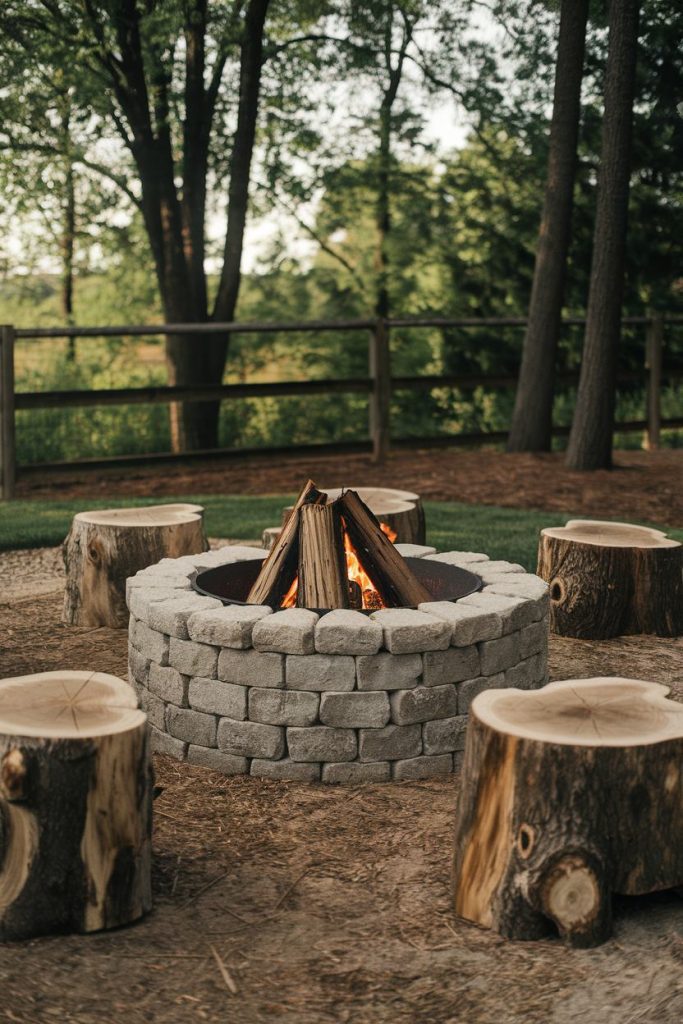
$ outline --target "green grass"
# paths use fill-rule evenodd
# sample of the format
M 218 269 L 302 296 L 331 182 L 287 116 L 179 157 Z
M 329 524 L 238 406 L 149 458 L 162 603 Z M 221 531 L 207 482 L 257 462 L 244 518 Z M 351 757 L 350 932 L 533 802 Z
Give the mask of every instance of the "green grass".
M 105 501 L 75 500 L 59 502 L 19 501 L 0 504 L 0 550 L 57 545 L 64 539 L 74 514 L 86 508 L 95 508 L 158 504 L 165 501 L 190 501 L 205 506 L 208 535 L 236 539 L 258 539 L 265 527 L 280 523 L 282 507 L 291 502 L 294 495 L 271 496 L 236 496 L 196 495 L 150 500 L 112 499 Z M 530 570 L 535 570 L 538 532 L 545 526 L 562 525 L 571 514 L 443 502 L 425 502 L 429 543 L 441 550 L 455 549 L 486 552 L 493 559 L 506 559 L 518 562 Z M 665 529 L 672 538 L 683 541 L 683 529 L 672 529 L 660 524 L 645 523 Z

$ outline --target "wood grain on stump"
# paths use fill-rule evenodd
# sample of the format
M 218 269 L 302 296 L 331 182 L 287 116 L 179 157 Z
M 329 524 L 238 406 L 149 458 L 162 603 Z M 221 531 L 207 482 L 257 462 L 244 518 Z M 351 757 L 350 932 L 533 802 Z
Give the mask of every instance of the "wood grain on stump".
M 62 931 L 90 932 L 132 922 L 150 909 L 152 774 L 148 751 L 146 717 L 138 708 L 133 688 L 113 676 L 96 673 L 64 671 L 0 680 L 0 939 L 16 939 Z
M 654 634 L 660 636 L 683 635 L 683 546 L 660 531 L 628 524 L 585 520 L 571 520 L 562 528 L 550 528 L 540 531 L 537 573 L 549 584 L 551 605 L 550 618 L 552 631 L 559 635 L 590 639 L 603 639 L 626 634 Z
M 455 913 L 512 939 L 537 939 L 551 932 L 553 924 L 570 946 L 593 946 L 606 940 L 611 932 L 611 893 L 640 894 L 683 885 L 683 705 L 667 699 L 668 688 L 654 683 L 617 677 L 554 682 L 539 691 L 491 690 L 477 696 L 471 706 L 456 829 L 454 868 Z
M 129 622 L 125 596 L 126 579 L 142 569 L 157 562 L 162 558 L 201 553 L 208 548 L 203 522 L 203 507 L 190 504 L 170 504 L 158 506 L 102 510 L 78 513 L 74 518 L 70 532 L 64 543 L 63 552 L 67 578 L 63 618 L 67 624 L 125 628 Z

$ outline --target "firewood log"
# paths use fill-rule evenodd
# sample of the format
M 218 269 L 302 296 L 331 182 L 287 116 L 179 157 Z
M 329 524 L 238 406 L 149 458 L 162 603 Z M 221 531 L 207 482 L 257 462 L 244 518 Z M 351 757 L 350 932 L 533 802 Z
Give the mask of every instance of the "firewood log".
M 327 498 L 326 494 L 317 489 L 312 481 L 308 480 L 295 503 L 294 512 L 287 521 L 280 535 L 263 564 L 262 568 L 247 597 L 247 602 L 251 604 L 264 604 L 277 608 L 293 582 L 298 569 L 298 557 L 299 509 L 305 504 L 324 504 Z
M 604 639 L 619 635 L 647 633 L 663 636 L 683 635 L 683 545 L 666 537 L 661 531 L 627 524 L 584 520 L 571 520 L 562 528 L 550 528 L 540 531 L 537 574 L 549 583 L 551 606 L 551 630 L 560 635 L 589 639 Z
M 611 933 L 611 893 L 640 894 L 683 885 L 683 705 L 667 699 L 668 688 L 655 683 L 619 678 L 556 681 L 539 691 L 489 690 L 477 696 L 471 706 L 456 825 L 454 868 L 454 902 L 457 915 L 514 939 L 538 939 L 556 928 L 569 945 L 589 947 L 605 941 Z
M 407 563 L 380 529 L 378 521 L 355 491 L 348 490 L 338 499 L 346 530 L 365 571 L 372 581 L 387 607 L 417 607 L 418 603 L 432 601 L 432 595 L 417 579 L 409 568 Z
M 23 939 L 36 935 L 67 931 L 91 932 L 132 922 L 150 909 L 152 771 L 148 751 L 146 716 L 139 710 L 133 689 L 113 676 L 87 672 L 50 672 L 0 681 L 0 939 Z
M 77 513 L 62 549 L 66 571 L 66 585 L 63 619 L 68 625 L 126 627 L 129 619 L 125 596 L 126 578 L 164 558 L 204 552 L 208 548 L 203 525 L 203 507 L 189 504 L 168 505 L 102 510 Z
M 349 586 L 344 548 L 342 524 L 338 503 L 325 505 L 310 504 L 302 506 L 299 512 L 299 550 L 297 606 L 307 608 L 328 609 L 349 607 Z
M 391 528 L 396 535 L 394 543 L 408 543 L 424 545 L 426 534 L 424 510 L 420 496 L 411 492 L 387 488 L 361 487 L 351 489 L 355 491 L 377 519 Z M 329 502 L 338 499 L 343 492 L 342 488 L 325 488 Z M 283 509 L 282 524 L 286 523 L 292 511 L 292 505 Z M 269 548 L 270 542 L 263 545 Z

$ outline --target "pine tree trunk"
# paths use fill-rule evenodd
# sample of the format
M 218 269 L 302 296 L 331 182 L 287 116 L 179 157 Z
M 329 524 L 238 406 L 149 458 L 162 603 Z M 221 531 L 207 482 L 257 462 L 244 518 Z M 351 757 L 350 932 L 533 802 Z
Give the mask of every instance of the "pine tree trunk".
M 585 336 L 580 378 L 566 461 L 569 468 L 585 470 L 611 467 L 616 391 L 617 353 L 619 341 L 627 224 L 635 73 L 637 53 L 639 0 L 611 0 L 609 15 L 609 47 L 605 83 L 605 102 L 592 264 Z
M 551 123 L 546 190 L 540 229 L 528 319 L 508 446 L 508 451 L 547 451 L 551 449 L 555 364 L 560 330 L 568 249 L 569 249 L 578 134 L 588 0 L 562 0 L 552 119 Z

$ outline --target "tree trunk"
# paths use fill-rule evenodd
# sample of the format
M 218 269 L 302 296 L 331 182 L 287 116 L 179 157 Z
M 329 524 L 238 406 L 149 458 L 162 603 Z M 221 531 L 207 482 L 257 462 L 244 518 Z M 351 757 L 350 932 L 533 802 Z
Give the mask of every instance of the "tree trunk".
M 551 629 L 555 634 L 594 640 L 629 634 L 652 634 L 671 637 L 683 635 L 683 546 L 660 531 L 628 524 L 572 519 L 562 528 L 547 528 L 540 532 L 537 574 L 549 584 Z
M 552 116 L 550 133 L 547 179 L 528 318 L 508 446 L 508 451 L 549 451 L 551 447 L 555 365 L 560 330 L 568 249 L 569 249 L 578 134 L 588 0 L 562 0 Z
M 683 884 L 683 771 L 683 706 L 665 698 L 669 688 L 653 683 L 617 678 L 554 682 L 534 694 L 515 690 L 490 690 L 476 697 L 471 707 L 456 825 L 454 868 L 455 913 L 512 939 L 538 939 L 551 932 L 553 923 L 568 945 L 587 948 L 605 941 L 611 933 L 611 892 L 634 896 Z
M 149 759 L 146 718 L 138 709 L 134 690 L 116 677 L 83 671 L 46 673 L 0 681 L 0 941 L 66 931 L 90 932 L 131 923 L 151 909 L 152 770 Z
M 585 470 L 611 467 L 616 391 L 617 352 L 619 343 L 628 207 L 633 108 L 637 51 L 639 0 L 611 0 L 609 12 L 609 46 L 605 83 L 605 100 L 591 277 L 581 372 L 566 461 L 569 468 Z
M 157 562 L 162 558 L 201 553 L 208 548 L 204 532 L 202 506 L 184 504 L 108 510 L 79 513 L 74 518 L 63 549 L 67 580 L 66 584 L 63 619 L 68 624 L 126 628 L 128 621 L 126 598 L 126 580 L 142 569 Z

